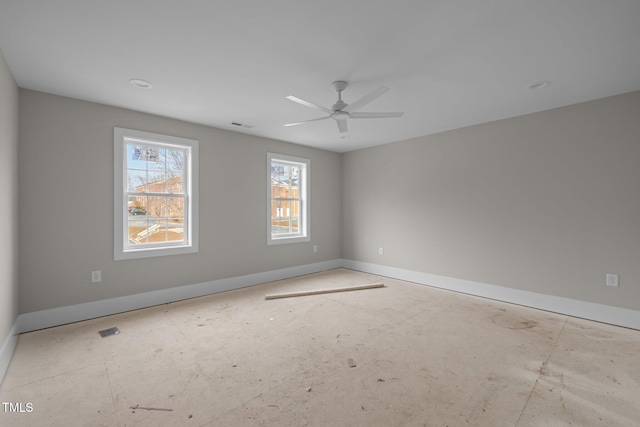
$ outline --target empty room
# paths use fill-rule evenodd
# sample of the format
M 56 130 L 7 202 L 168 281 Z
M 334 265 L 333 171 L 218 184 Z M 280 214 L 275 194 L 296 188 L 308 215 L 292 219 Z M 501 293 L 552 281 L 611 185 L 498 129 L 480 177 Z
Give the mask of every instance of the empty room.
M 0 0 L 0 187 L 6 199 L 0 217 L 4 235 L 0 251 L 0 426 L 37 426 L 629 426 L 640 426 L 640 4 L 633 0 L 451 1 L 167 1 Z

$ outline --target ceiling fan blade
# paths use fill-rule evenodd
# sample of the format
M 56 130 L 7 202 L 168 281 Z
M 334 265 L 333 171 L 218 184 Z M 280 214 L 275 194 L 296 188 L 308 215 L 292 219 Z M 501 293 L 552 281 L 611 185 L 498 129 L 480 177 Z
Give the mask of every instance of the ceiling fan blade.
M 332 117 L 330 116 L 325 116 L 327 117 L 323 117 L 309 120 L 297 122 L 292 123 L 284 124 L 285 127 L 298 125 L 306 123 L 324 120 Z
M 347 121 L 345 120 L 336 120 L 340 133 L 348 132 L 347 131 Z
M 352 103 L 341 111 L 351 112 L 355 111 L 361 108 L 374 100 L 389 90 L 389 88 L 381 86 L 356 101 Z
M 290 100 L 305 106 L 325 112 L 330 114 L 333 113 L 333 110 L 321 106 L 304 100 L 294 96 L 287 96 L 286 98 Z
M 355 119 L 360 118 L 390 118 L 403 116 L 404 112 L 356 112 L 354 113 L 350 113 L 350 117 Z

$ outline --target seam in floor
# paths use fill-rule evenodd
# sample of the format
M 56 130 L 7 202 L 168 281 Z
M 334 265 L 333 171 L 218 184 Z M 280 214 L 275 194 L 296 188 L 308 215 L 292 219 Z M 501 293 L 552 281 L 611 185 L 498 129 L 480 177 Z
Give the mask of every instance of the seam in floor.
M 517 427 L 520 422 L 523 415 L 533 394 L 537 387 L 547 365 L 557 346 L 568 322 L 569 318 L 566 316 L 565 320 L 547 357 L 540 367 L 538 375 L 524 405 L 522 410 L 514 426 Z

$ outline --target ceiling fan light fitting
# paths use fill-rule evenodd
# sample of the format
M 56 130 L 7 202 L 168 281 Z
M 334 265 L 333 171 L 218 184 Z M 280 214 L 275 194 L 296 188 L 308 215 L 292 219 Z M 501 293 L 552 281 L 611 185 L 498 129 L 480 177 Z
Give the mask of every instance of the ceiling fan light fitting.
M 336 120 L 347 120 L 350 116 L 349 112 L 337 111 L 333 114 L 333 118 Z

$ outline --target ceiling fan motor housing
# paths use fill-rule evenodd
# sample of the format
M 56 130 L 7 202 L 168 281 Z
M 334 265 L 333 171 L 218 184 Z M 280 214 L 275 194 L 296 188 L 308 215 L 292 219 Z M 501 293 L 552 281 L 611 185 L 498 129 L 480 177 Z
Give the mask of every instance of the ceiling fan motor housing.
M 338 100 L 334 105 L 333 103 L 332 109 L 335 111 L 339 111 L 343 109 L 349 105 L 347 104 L 341 100 Z

